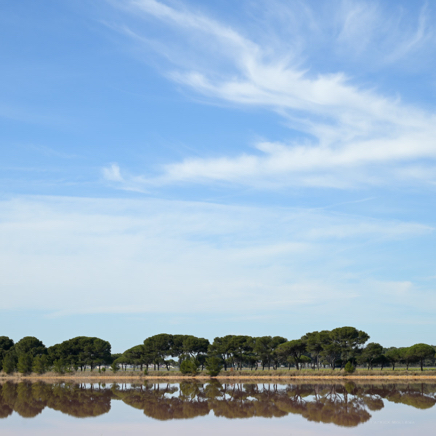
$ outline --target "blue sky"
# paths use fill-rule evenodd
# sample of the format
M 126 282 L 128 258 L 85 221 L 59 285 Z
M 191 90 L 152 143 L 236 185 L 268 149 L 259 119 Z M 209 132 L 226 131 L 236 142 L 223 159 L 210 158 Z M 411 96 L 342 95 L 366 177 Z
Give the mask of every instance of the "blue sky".
M 17 339 L 33 334 L 49 345 L 77 335 L 99 336 L 111 341 L 118 352 L 160 332 L 196 334 L 210 339 L 223 334 L 281 335 L 294 339 L 309 331 L 355 324 L 384 346 L 434 343 L 436 297 L 435 293 L 436 81 L 434 76 L 436 53 L 436 8 L 431 2 L 381 1 L 190 1 L 116 0 L 94 2 L 57 0 L 39 1 L 2 2 L 0 18 L 0 183 L 1 333 Z

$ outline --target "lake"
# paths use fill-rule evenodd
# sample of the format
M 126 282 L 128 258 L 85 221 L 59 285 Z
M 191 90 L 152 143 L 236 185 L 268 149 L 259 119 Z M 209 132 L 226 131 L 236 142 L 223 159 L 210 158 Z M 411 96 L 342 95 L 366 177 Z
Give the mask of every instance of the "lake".
M 198 434 L 223 436 L 236 435 L 269 435 L 362 435 L 393 435 L 398 436 L 425 431 L 430 432 L 436 427 L 436 384 L 412 382 L 384 383 L 325 382 L 317 383 L 298 382 L 280 383 L 251 382 L 247 383 L 208 381 L 171 383 L 160 382 L 143 384 L 61 383 L 27 382 L 17 383 L 7 382 L 0 384 L 0 435 L 7 435 L 116 435 L 150 434 L 169 435 L 189 435 Z

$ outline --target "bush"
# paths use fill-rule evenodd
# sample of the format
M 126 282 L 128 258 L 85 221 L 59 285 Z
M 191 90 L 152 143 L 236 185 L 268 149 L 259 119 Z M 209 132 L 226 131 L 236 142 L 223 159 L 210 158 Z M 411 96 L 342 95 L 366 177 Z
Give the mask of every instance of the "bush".
M 14 372 L 16 368 L 16 360 L 15 355 L 11 352 L 7 352 L 3 360 L 3 370 L 6 374 L 10 374 Z
M 116 361 L 114 361 L 111 365 L 111 370 L 115 373 L 119 371 L 120 367 Z
M 223 367 L 222 360 L 219 358 L 215 356 L 206 359 L 205 366 L 207 372 L 211 377 L 215 377 L 219 374 Z
M 17 367 L 19 372 L 25 374 L 31 373 L 32 369 L 33 361 L 33 357 L 31 353 L 24 353 L 19 356 Z
M 180 365 L 180 371 L 184 374 L 190 374 L 194 375 L 198 374 L 199 362 L 195 359 L 189 357 L 182 361 Z
M 145 368 L 143 372 L 146 377 L 148 374 L 148 368 Z
M 42 374 L 46 372 L 47 366 L 47 359 L 46 355 L 42 355 L 37 356 L 33 359 L 32 372 L 39 374 Z
M 350 374 L 355 372 L 355 368 L 352 364 L 351 362 L 347 362 L 344 368 L 344 370 L 345 372 Z
M 59 374 L 64 374 L 66 370 L 66 367 L 64 362 L 62 359 L 58 359 L 53 362 L 53 371 Z

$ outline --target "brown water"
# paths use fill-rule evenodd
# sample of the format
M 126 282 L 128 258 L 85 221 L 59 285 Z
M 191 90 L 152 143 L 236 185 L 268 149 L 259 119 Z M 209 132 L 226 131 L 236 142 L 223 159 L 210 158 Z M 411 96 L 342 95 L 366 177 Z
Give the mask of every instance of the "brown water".
M 357 384 L 353 383 L 302 383 L 282 384 L 260 383 L 221 383 L 216 381 L 203 383 L 196 382 L 162 383 L 139 385 L 114 384 L 18 383 L 7 382 L 0 385 L 0 435 L 64 435 L 89 434 L 102 435 L 154 433 L 161 435 L 189 435 L 202 433 L 206 435 L 306 435 L 343 434 L 404 435 L 419 431 L 432 431 L 436 425 L 436 384 L 422 383 Z

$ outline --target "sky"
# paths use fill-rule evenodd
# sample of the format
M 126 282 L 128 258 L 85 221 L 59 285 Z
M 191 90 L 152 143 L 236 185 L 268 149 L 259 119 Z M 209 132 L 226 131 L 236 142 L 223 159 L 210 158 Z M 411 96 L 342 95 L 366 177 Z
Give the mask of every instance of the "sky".
M 279 335 L 294 340 L 307 332 L 351 325 L 366 331 L 372 340 L 386 346 L 407 346 L 421 342 L 434 344 L 436 297 L 436 203 L 436 6 L 432 2 L 336 0 L 330 2 L 282 0 L 159 0 L 51 0 L 43 1 L 0 2 L 0 334 L 18 340 L 25 335 L 37 336 L 48 346 L 79 335 L 97 336 L 110 341 L 114 352 L 120 352 L 157 333 L 192 334 L 210 339 L 228 334 Z

